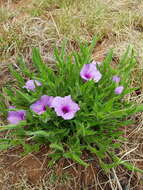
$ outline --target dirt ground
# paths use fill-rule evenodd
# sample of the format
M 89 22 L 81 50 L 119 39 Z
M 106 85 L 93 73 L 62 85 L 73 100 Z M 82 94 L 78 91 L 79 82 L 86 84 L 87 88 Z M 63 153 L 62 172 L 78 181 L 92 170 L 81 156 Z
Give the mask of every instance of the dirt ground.
M 133 187 L 135 187 L 131 189 L 138 190 L 142 190 L 142 186 L 137 183 L 139 177 L 131 172 L 129 172 L 120 166 L 115 173 L 114 169 L 113 172 L 106 174 L 100 169 L 98 161 L 97 163 L 97 158 L 92 155 L 92 159 L 89 159 L 89 155 L 84 155 L 85 159 L 88 158 L 88 162 L 91 165 L 86 169 L 83 167 L 70 161 L 71 160 L 62 159 L 55 164 L 54 167 L 50 168 L 47 167 L 48 161 L 49 161 L 47 157 L 48 153 L 48 149 L 46 147 L 42 147 L 40 152 L 37 154 L 30 154 L 24 157 L 19 156 L 22 151 L 22 148 L 16 149 L 12 149 L 2 154 L 1 155 L 0 183 L 0 188 L 3 190 L 17 190 L 26 189 L 24 190 L 31 189 L 37 190 L 39 189 L 44 190 L 48 190 L 52 189 L 59 190 L 65 189 L 66 190 L 79 190 L 83 189 L 92 190 L 101 190 L 99 189 L 109 190 L 114 188 L 117 189 L 127 189 L 129 184 Z M 116 175 L 120 176 L 120 186 L 117 187 L 115 177 L 116 179 Z

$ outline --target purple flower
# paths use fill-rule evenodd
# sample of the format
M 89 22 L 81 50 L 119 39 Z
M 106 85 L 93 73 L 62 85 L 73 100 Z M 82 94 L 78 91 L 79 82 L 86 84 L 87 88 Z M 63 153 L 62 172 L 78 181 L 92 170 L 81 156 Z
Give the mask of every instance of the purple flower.
M 99 62 L 94 60 L 90 63 L 100 66 L 102 63 L 103 62 Z
M 46 111 L 46 107 L 51 107 L 52 101 L 53 101 L 53 97 L 51 96 L 50 96 L 45 95 L 41 96 L 40 100 L 36 101 L 35 103 L 30 106 L 31 109 L 39 115 L 40 115 Z
M 119 83 L 120 81 L 120 77 L 116 75 L 112 77 L 112 79 L 115 83 Z
M 81 70 L 80 74 L 81 78 L 82 78 L 87 81 L 89 80 L 93 80 L 92 79 L 96 82 L 98 82 L 101 78 L 102 76 L 100 72 L 99 71 L 98 69 L 97 71 L 96 64 L 95 63 L 91 63 L 89 64 L 84 64 L 84 65 Z
M 21 120 L 25 120 L 26 112 L 25 110 L 20 110 L 18 111 L 9 111 L 8 114 L 8 118 L 7 118 L 10 124 L 18 124 Z M 13 106 L 8 107 L 11 109 L 16 108 Z
M 121 94 L 124 88 L 123 86 L 118 86 L 115 90 L 115 92 L 114 90 L 115 94 Z
M 80 108 L 77 103 L 76 103 L 72 100 L 70 94 L 69 96 L 61 97 L 55 97 L 52 103 L 52 107 L 53 107 L 57 115 L 62 117 L 63 119 L 68 120 L 72 119 L 75 115 L 75 114 L 79 109 L 80 111 Z
M 25 85 L 25 86 L 22 87 L 25 88 L 28 90 L 34 91 L 36 87 L 37 86 L 41 86 L 42 85 L 39 81 L 35 80 L 28 80 Z

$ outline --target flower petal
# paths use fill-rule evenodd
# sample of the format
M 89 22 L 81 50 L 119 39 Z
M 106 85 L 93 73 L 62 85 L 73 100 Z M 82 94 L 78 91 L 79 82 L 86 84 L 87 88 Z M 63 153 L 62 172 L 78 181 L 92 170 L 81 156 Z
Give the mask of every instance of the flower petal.
M 20 116 L 10 116 L 7 118 L 9 123 L 12 124 L 17 124 L 22 120 Z
M 115 94 L 121 94 L 124 88 L 123 86 L 118 86 L 115 90 Z
M 42 98 L 40 99 L 42 104 L 45 106 L 51 107 L 52 106 L 52 102 L 54 98 L 51 96 L 44 95 L 40 97 Z
M 17 124 L 22 120 L 24 120 L 26 115 L 26 111 L 24 110 L 21 110 L 17 111 L 9 111 L 8 114 L 8 118 L 7 118 L 10 124 Z
M 26 115 L 26 111 L 24 110 L 20 110 L 16 112 L 20 115 L 20 116 L 22 120 L 24 120 Z
M 69 120 L 74 118 L 75 114 L 76 113 L 70 112 L 69 113 L 62 115 L 62 118 L 65 120 Z
M 28 80 L 25 85 L 25 86 L 22 87 L 25 88 L 28 90 L 34 91 L 36 87 L 37 86 L 41 86 L 42 85 L 39 81 L 35 80 Z
M 102 65 L 102 62 L 100 62 L 93 60 L 91 63 L 99 66 Z
M 91 63 L 92 64 L 85 64 L 81 70 L 80 74 L 81 78 L 82 78 L 87 81 L 88 80 L 89 80 L 93 79 L 94 75 L 97 70 L 96 65 Z
M 56 96 L 58 97 L 56 97 L 53 99 L 51 107 L 55 108 L 61 106 L 59 105 L 63 104 L 63 102 L 64 102 L 62 97 Z
M 80 72 L 80 74 L 81 78 L 82 78 L 87 81 L 90 80 L 95 80 L 93 81 L 98 82 L 100 80 L 102 76 L 98 69 L 96 67 L 97 63 L 94 61 L 89 64 L 85 64 L 82 68 Z
M 46 111 L 46 110 L 45 106 L 41 103 L 41 100 L 38 100 L 38 101 L 31 105 L 30 108 L 31 109 L 36 113 L 39 115 L 40 115 Z
M 97 70 L 95 73 L 94 78 L 93 78 L 95 82 L 100 82 L 98 81 L 102 78 L 102 74 Z
M 116 75 L 112 77 L 112 79 L 115 83 L 119 83 L 120 81 L 120 77 Z
M 63 119 L 67 120 L 72 119 L 75 115 L 76 112 L 80 109 L 77 103 L 76 103 L 71 99 L 71 95 L 63 97 L 55 97 L 52 103 L 52 107 L 53 107 L 57 115 L 57 116 L 61 116 Z

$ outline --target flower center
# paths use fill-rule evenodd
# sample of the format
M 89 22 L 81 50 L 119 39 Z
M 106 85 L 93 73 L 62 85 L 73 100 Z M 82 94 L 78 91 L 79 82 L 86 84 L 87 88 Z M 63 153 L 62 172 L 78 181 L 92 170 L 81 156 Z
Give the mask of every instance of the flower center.
M 43 106 L 43 111 L 46 111 L 46 106 Z
M 91 78 L 91 75 L 88 73 L 86 73 L 85 76 L 88 80 L 89 79 Z
M 62 109 L 63 113 L 65 114 L 69 112 L 69 107 L 68 106 L 64 106 Z

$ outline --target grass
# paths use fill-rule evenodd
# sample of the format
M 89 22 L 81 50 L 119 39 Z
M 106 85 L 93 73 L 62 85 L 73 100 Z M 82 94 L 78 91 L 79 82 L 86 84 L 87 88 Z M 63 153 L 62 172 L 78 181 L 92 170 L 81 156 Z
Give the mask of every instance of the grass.
M 66 38 L 72 41 L 76 41 L 80 40 L 85 41 L 90 41 L 94 35 L 98 35 L 102 38 L 106 38 L 111 41 L 111 47 L 115 47 L 115 45 L 122 50 L 122 46 L 126 47 L 129 42 L 133 43 L 137 50 L 139 49 L 138 42 L 140 42 L 142 33 L 140 30 L 142 30 L 143 21 L 141 12 L 143 4 L 141 1 L 136 0 L 136 5 L 133 0 L 124 1 L 124 3 L 120 2 L 116 3 L 112 0 L 105 1 L 101 0 L 89 0 L 88 2 L 85 0 L 76 1 L 78 0 L 70 1 L 64 0 L 60 1 L 56 0 L 32 0 L 27 2 L 24 7 L 24 3 L 20 3 L 15 5 L 16 9 L 14 11 L 17 16 L 12 21 L 12 23 L 10 18 L 6 16 L 5 17 L 4 21 L 10 22 L 10 27 L 6 26 L 5 22 L 1 21 L 1 30 L 3 34 L 1 41 L 5 41 L 1 45 L 2 52 L 5 51 L 4 58 L 7 54 L 7 50 L 6 50 L 4 50 L 10 46 L 9 51 L 17 53 L 18 50 L 23 52 L 24 46 L 30 49 L 32 45 L 34 46 L 38 44 L 42 50 L 46 47 L 48 51 L 51 51 L 51 45 L 59 43 L 65 38 Z M 134 40 L 136 38 L 136 43 L 134 44 Z M 134 33 L 133 38 L 131 33 Z
M 68 47 L 69 51 L 78 48 L 77 42 L 81 41 L 85 42 L 86 41 L 90 42 L 95 35 L 100 36 L 100 42 L 95 50 L 93 57 L 97 57 L 97 60 L 102 60 L 105 55 L 110 48 L 114 48 L 115 54 L 115 58 L 118 62 L 119 57 L 121 56 L 130 43 L 134 48 L 136 53 L 137 63 L 138 63 L 133 73 L 132 80 L 132 86 L 135 87 L 139 86 L 138 96 L 136 92 L 126 98 L 130 99 L 135 99 L 138 103 L 142 103 L 143 97 L 142 93 L 143 89 L 142 77 L 143 71 L 143 64 L 142 60 L 143 56 L 143 19 L 142 14 L 143 4 L 143 0 L 126 0 L 122 1 L 108 0 L 89 0 L 87 4 L 87 0 L 35 0 L 7 1 L 2 0 L 0 3 L 0 56 L 1 61 L 0 66 L 1 71 L 0 78 L 2 82 L 0 82 L 0 88 L 5 85 L 6 80 L 8 84 L 11 79 L 7 70 L 7 66 L 10 64 L 17 64 L 16 60 L 18 55 L 22 54 L 26 59 L 26 60 L 30 62 L 31 52 L 31 48 L 37 46 L 40 48 L 44 59 L 47 62 L 52 58 L 54 46 L 60 47 L 61 43 L 65 38 L 69 40 Z M 130 128 L 124 127 L 125 135 L 128 139 L 128 141 L 124 143 L 120 151 L 119 156 L 123 156 L 125 160 L 129 160 L 137 166 L 143 169 L 142 144 L 143 136 L 142 138 L 143 130 L 143 115 L 142 113 L 136 116 L 136 124 Z M 120 189 L 120 185 L 123 185 L 121 171 L 126 171 L 122 168 L 117 168 L 112 173 L 107 175 L 107 182 L 110 186 L 111 189 Z M 127 172 L 125 178 L 129 181 L 124 185 L 133 188 L 133 184 L 138 183 L 142 183 L 140 174 L 135 175 Z M 97 175 L 95 173 L 98 186 L 99 189 L 104 189 Z M 35 189 L 32 187 L 27 185 L 27 183 L 22 180 L 22 184 L 25 184 L 24 188 Z M 47 187 L 47 179 L 40 184 L 46 184 Z M 43 185 L 40 189 L 47 189 Z M 113 180 L 113 173 L 115 178 Z M 55 188 L 53 185 L 51 189 Z M 139 180 L 135 180 L 136 177 Z

